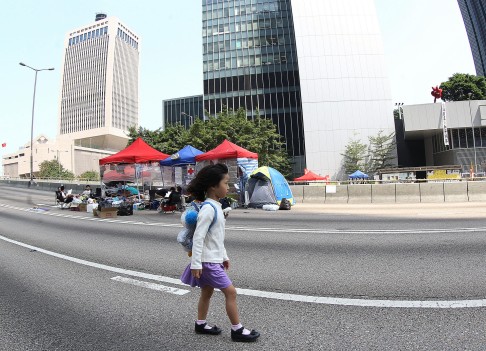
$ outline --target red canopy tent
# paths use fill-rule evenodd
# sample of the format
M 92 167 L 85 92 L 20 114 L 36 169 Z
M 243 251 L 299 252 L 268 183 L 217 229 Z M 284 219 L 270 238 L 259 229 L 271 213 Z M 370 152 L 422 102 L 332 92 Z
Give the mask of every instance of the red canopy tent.
M 258 154 L 247 150 L 225 139 L 222 143 L 215 148 L 207 152 L 202 154 L 195 157 L 196 161 L 199 162 L 206 160 L 224 159 L 233 158 L 243 158 L 258 159 Z
M 294 179 L 294 181 L 318 181 L 320 180 L 325 181 L 329 181 L 329 177 L 328 175 L 324 176 L 321 176 L 307 169 L 304 169 L 304 175 L 300 177 Z
M 153 161 L 158 161 L 163 160 L 170 156 L 170 155 L 161 152 L 153 148 L 143 141 L 143 139 L 139 137 L 133 143 L 123 150 L 113 155 L 100 159 L 99 162 L 100 165 L 115 163 L 145 163 Z

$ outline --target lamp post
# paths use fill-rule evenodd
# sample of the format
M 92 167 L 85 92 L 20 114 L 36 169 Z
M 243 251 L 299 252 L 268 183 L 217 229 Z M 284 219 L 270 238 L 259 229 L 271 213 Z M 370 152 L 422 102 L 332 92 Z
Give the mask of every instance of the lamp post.
M 475 138 L 475 134 L 473 120 L 471 109 L 471 100 L 472 92 L 468 93 L 469 107 L 470 116 L 472 132 L 473 140 L 474 159 L 474 173 L 477 173 L 477 159 Z
M 399 102 L 401 103 L 395 103 L 395 106 L 397 106 L 399 117 L 399 119 L 402 119 L 402 110 L 401 110 L 403 105 L 405 104 L 403 103 Z
M 190 126 L 194 123 L 194 117 L 184 112 L 181 112 L 181 116 L 182 115 L 186 116 L 190 118 L 190 123 L 189 127 Z
M 35 73 L 35 77 L 33 95 L 32 111 L 31 130 L 30 154 L 30 180 L 28 185 L 29 187 L 34 183 L 33 178 L 33 136 L 34 114 L 35 102 L 36 88 L 37 76 L 38 72 L 46 70 L 54 70 L 54 68 L 51 68 L 37 69 L 29 66 L 24 63 L 20 62 L 19 65 L 32 69 Z

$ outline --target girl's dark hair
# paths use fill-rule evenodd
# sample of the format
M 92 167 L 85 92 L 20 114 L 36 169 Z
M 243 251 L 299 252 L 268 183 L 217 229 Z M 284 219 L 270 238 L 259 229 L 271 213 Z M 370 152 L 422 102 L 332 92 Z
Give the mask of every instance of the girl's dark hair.
M 226 165 L 219 163 L 218 164 L 210 165 L 206 166 L 199 171 L 194 179 L 190 183 L 187 188 L 187 192 L 193 195 L 196 199 L 200 201 L 204 201 L 206 197 L 206 193 L 208 188 L 218 185 L 223 178 L 225 174 L 228 174 L 228 169 Z

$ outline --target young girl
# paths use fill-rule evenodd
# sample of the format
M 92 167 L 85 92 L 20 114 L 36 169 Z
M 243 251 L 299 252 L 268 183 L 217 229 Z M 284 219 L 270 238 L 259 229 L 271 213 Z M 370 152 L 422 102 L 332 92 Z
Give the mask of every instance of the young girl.
M 191 262 L 187 267 L 181 277 L 181 281 L 193 287 L 198 286 L 202 289 L 198 305 L 198 315 L 195 325 L 195 332 L 199 334 L 219 335 L 223 329 L 214 326 L 209 326 L 206 321 L 211 297 L 215 288 L 219 289 L 223 292 L 226 302 L 226 311 L 231 323 L 231 337 L 233 341 L 255 341 L 260 335 L 258 331 L 245 329 L 240 323 L 236 299 L 236 290 L 225 271 L 229 269 L 230 265 L 224 244 L 225 226 L 225 218 L 219 200 L 227 195 L 229 178 L 227 165 L 222 164 L 208 165 L 200 170 L 187 188 L 187 192 L 195 196 L 196 200 L 211 202 L 215 207 L 208 204 L 201 207 L 198 215 L 197 224 L 193 239 L 192 255 Z M 216 222 L 209 228 L 213 220 L 216 215 Z

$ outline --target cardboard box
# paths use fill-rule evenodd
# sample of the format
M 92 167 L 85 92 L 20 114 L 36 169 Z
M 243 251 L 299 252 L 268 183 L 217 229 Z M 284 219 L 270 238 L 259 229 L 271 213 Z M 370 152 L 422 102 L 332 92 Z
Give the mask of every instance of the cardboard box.
M 82 203 L 78 205 L 79 211 L 82 212 L 87 212 L 87 204 L 83 203 Z
M 100 212 L 100 210 L 97 210 L 98 217 L 103 218 L 116 218 L 117 216 L 118 208 L 102 208 Z

